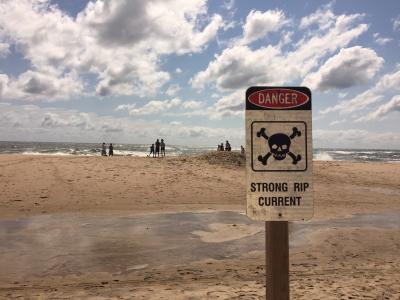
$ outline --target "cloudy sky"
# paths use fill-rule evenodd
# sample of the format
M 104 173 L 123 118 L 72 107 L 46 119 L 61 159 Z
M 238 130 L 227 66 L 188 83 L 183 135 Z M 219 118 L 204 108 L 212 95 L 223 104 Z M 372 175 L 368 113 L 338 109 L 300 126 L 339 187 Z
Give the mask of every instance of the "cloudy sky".
M 400 6 L 398 0 L 309 1 L 169 0 L 122 0 L 118 1 L 98 0 L 87 1 L 81 0 L 48 1 L 42 0 L 0 0 L 0 140 L 150 143 L 156 138 L 165 138 L 169 144 L 198 145 L 214 145 L 227 139 L 236 147 L 244 143 L 244 96 L 246 88 L 254 85 L 307 86 L 313 91 L 313 134 L 315 147 L 386 148 L 400 148 Z

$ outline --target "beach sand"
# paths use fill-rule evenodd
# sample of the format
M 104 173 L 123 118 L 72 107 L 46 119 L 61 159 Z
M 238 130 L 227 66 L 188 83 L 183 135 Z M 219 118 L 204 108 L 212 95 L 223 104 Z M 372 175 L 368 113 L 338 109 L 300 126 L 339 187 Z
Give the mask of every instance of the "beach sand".
M 10 246 L 2 242 L 0 265 L 0 297 L 6 299 L 18 298 L 47 299 L 87 298 L 98 299 L 263 299 L 265 292 L 263 237 L 263 222 L 246 222 L 245 211 L 245 163 L 237 153 L 213 153 L 205 155 L 160 158 L 116 157 L 72 157 L 9 155 L 0 155 L 0 240 L 14 239 Z M 290 253 L 291 294 L 293 299 L 400 299 L 400 176 L 400 163 L 363 163 L 328 161 L 316 161 L 314 165 L 314 218 L 309 222 L 291 222 Z M 50 231 L 59 224 L 65 226 L 72 217 L 69 229 L 79 235 L 85 232 L 81 239 L 90 237 L 91 245 L 77 245 L 76 253 L 63 241 L 56 242 L 50 238 Z M 159 230 L 151 240 L 146 239 L 146 230 L 152 230 L 144 225 L 133 232 L 124 233 L 126 224 L 114 229 L 113 224 L 133 219 L 142 224 L 152 221 Z M 30 247 L 38 252 L 47 245 L 51 248 L 51 258 L 39 257 Z M 44 260 L 35 270 L 27 268 L 36 256 Z M 196 244 L 187 250 L 197 254 L 189 257 L 178 246 Z M 131 233 L 136 237 L 135 245 L 122 240 Z M 201 223 L 203 216 L 194 213 L 207 213 L 210 219 Z M 175 222 L 181 223 L 183 232 L 177 232 Z M 56 236 L 60 237 L 65 228 L 59 227 Z M 42 222 L 51 224 L 48 234 Z M 159 253 L 147 252 L 158 247 L 162 249 Z M 231 211 L 234 215 L 221 215 L 221 211 Z M 75 265 L 74 261 L 78 256 L 83 263 Z M 93 228 L 88 232 L 85 219 Z M 139 248 L 136 256 L 129 254 Z M 218 222 L 211 218 L 218 214 Z M 175 258 L 182 254 L 182 262 Z M 168 214 L 177 218 L 168 219 Z

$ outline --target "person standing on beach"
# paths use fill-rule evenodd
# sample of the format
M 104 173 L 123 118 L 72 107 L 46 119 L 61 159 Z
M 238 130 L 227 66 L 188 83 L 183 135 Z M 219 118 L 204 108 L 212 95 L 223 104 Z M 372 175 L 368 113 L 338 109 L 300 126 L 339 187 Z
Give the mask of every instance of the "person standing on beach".
M 103 141 L 101 153 L 102 156 L 107 156 L 106 151 L 106 145 Z
M 231 147 L 229 142 L 227 140 L 226 142 L 225 151 L 231 151 Z
M 113 156 L 113 145 L 114 144 L 110 143 L 109 148 L 109 156 Z
M 155 155 L 159 157 L 160 153 L 160 143 L 158 138 L 155 143 Z
M 224 147 L 222 142 L 220 146 L 220 151 L 224 151 Z
M 165 157 L 165 144 L 163 139 L 161 139 L 160 148 L 161 146 L 161 156 L 164 157 Z
M 245 149 L 241 144 L 241 155 L 244 156 L 245 156 Z
M 150 147 L 150 152 L 148 156 L 149 157 L 151 157 L 152 153 L 154 158 L 155 156 L 154 145 L 153 143 Z

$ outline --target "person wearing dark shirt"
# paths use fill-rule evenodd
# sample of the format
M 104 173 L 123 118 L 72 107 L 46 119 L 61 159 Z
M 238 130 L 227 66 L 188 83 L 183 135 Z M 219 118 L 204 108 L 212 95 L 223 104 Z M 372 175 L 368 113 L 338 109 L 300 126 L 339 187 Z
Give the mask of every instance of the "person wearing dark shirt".
M 155 155 L 159 157 L 160 153 L 160 143 L 158 138 L 155 143 Z
M 148 156 L 150 157 L 153 153 L 153 157 L 155 157 L 154 145 L 153 143 L 150 147 L 150 152 Z
M 161 139 L 160 148 L 161 146 L 161 156 L 164 157 L 165 157 L 165 143 L 163 139 Z
M 106 151 L 106 145 L 103 141 L 101 153 L 102 156 L 107 156 Z
M 109 156 L 113 156 L 113 145 L 114 144 L 110 143 L 109 148 Z
M 231 151 L 231 147 L 229 142 L 227 140 L 226 142 L 225 151 Z

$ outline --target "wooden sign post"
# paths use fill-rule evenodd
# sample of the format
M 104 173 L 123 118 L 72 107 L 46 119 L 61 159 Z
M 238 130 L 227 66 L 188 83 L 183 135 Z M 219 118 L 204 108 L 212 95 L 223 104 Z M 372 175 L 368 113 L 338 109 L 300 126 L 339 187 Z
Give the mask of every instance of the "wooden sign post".
M 289 260 L 288 221 L 303 220 L 310 219 L 313 215 L 312 153 L 312 134 L 311 93 L 309 89 L 304 87 L 250 87 L 246 93 L 246 130 L 247 216 L 255 220 L 266 221 L 266 287 L 268 300 L 289 300 Z
M 266 272 L 266 299 L 290 300 L 289 278 L 289 250 L 288 227 L 288 221 L 270 221 L 265 223 Z

